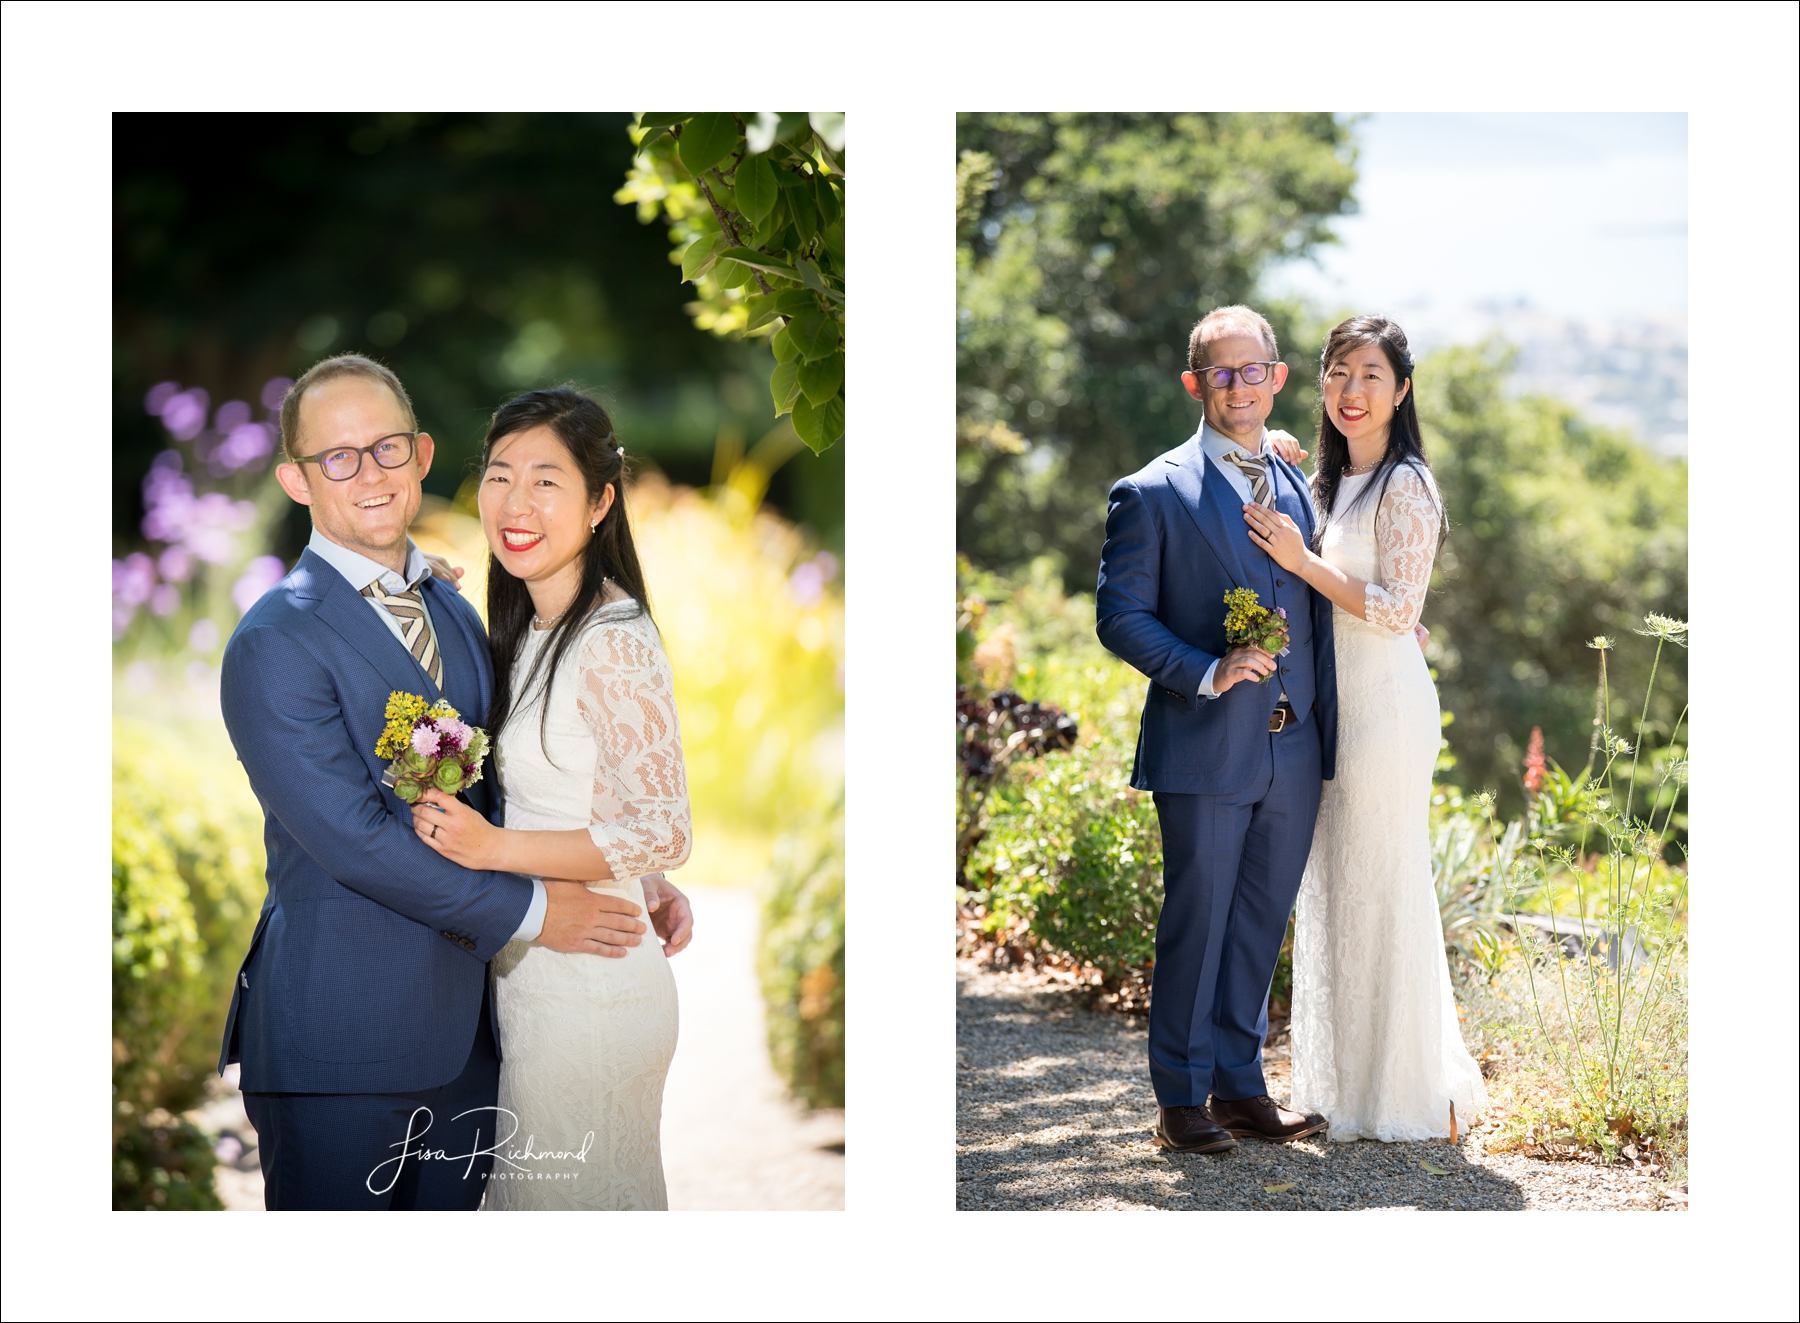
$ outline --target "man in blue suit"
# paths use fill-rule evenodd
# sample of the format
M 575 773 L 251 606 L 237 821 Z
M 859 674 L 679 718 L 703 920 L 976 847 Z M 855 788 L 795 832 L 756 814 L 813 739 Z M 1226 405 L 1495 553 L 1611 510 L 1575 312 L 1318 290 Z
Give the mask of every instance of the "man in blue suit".
M 1310 540 L 1315 518 L 1303 475 L 1268 449 L 1264 424 L 1287 375 L 1267 320 L 1244 306 L 1209 313 L 1193 330 L 1183 384 L 1204 409 L 1197 435 L 1112 487 L 1097 593 L 1097 633 L 1107 648 L 1150 678 L 1131 784 L 1153 793 L 1163 840 L 1165 897 L 1157 928 L 1149 1034 L 1150 1074 L 1159 1105 L 1157 1143 L 1176 1151 L 1217 1152 L 1250 1135 L 1290 1141 L 1323 1129 L 1325 1119 L 1282 1110 L 1269 1098 L 1262 1068 L 1268 993 L 1311 844 L 1323 779 L 1332 776 L 1336 738 L 1336 698 L 1331 603 L 1252 544 L 1242 510 L 1252 500 L 1288 515 Z M 1291 643 L 1283 656 L 1226 644 L 1225 593 L 1241 587 L 1253 588 L 1264 606 L 1286 609 Z
M 380 780 L 386 762 L 374 754 L 392 690 L 445 698 L 472 724 L 482 724 L 494 684 L 487 641 L 474 609 L 437 578 L 407 535 L 434 451 L 399 380 L 379 363 L 348 354 L 317 364 L 294 385 L 282 407 L 282 487 L 312 514 L 313 538 L 292 572 L 244 616 L 224 653 L 221 698 L 227 728 L 265 814 L 269 893 L 233 992 L 219 1067 L 239 1060 L 246 1110 L 258 1134 L 267 1208 L 474 1209 L 493 1163 L 499 1058 L 488 991 L 487 961 L 510 939 L 536 940 L 556 950 L 618 956 L 643 939 L 638 907 L 623 898 L 509 874 L 466 870 L 423 846 L 410 824 L 410 811 Z M 500 798 L 491 775 L 467 793 L 475 809 L 500 823 Z M 686 921 L 686 901 L 671 890 L 658 925 Z

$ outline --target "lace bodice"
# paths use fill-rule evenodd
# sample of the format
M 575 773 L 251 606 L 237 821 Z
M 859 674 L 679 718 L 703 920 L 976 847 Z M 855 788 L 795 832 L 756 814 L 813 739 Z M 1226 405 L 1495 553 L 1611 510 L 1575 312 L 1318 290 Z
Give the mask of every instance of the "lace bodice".
M 1328 562 L 1366 583 L 1365 608 L 1367 623 L 1395 633 L 1409 633 L 1420 617 L 1437 548 L 1441 503 L 1429 473 L 1406 464 L 1394 470 L 1378 507 L 1373 500 L 1357 500 L 1377 474 L 1349 475 L 1341 479 L 1335 499 L 1336 516 L 1329 519 L 1319 552 Z M 1340 608 L 1334 608 L 1334 616 L 1353 618 Z
M 498 1106 L 518 1129 L 497 1162 L 485 1205 L 492 1210 L 665 1208 L 668 1199 L 660 1158 L 660 1116 L 664 1082 L 678 1036 L 676 987 L 659 944 L 650 938 L 616 959 L 512 941 L 492 962 L 502 1053 Z M 690 817 L 671 672 L 652 622 L 627 601 L 606 606 L 587 621 L 547 694 L 538 685 L 496 742 L 509 829 L 588 830 L 611 867 L 613 878 L 589 889 L 612 889 L 643 906 L 642 875 L 683 863 L 691 847 Z M 551 635 L 528 633 L 514 672 L 526 677 Z
M 572 648 L 553 686 L 537 685 L 498 741 L 497 757 L 507 795 L 507 826 L 534 829 L 587 828 L 618 880 L 682 865 L 691 848 L 691 824 L 672 676 L 652 621 L 627 602 L 611 604 L 595 613 Z M 522 647 L 515 674 L 528 675 L 551 634 L 531 631 Z M 550 707 L 548 721 L 540 725 L 546 700 Z M 591 768 L 591 779 L 570 774 Z

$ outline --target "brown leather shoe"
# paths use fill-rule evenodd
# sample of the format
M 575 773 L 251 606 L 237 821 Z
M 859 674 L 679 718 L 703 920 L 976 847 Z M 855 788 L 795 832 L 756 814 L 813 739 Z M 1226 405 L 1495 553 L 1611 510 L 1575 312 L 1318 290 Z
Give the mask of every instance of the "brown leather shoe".
M 1217 1126 L 1235 1137 L 1253 1136 L 1279 1142 L 1296 1140 L 1323 1131 L 1327 1125 L 1326 1118 L 1316 1114 L 1303 1115 L 1278 1107 L 1268 1095 L 1255 1098 L 1229 1101 L 1213 1097 L 1209 1100 L 1209 1114 Z
M 1176 1152 L 1212 1153 L 1226 1151 L 1236 1146 L 1236 1139 L 1213 1122 L 1205 1106 L 1179 1106 L 1159 1109 L 1159 1118 L 1155 1133 L 1155 1141 L 1160 1147 Z

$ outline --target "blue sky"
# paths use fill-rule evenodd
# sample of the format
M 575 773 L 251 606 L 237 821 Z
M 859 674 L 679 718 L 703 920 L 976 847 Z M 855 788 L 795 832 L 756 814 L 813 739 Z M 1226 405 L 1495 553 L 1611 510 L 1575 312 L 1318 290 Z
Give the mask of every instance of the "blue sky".
M 1372 115 L 1358 122 L 1360 213 L 1336 223 L 1343 243 L 1323 249 L 1317 262 L 1294 262 L 1270 274 L 1270 290 L 1305 294 L 1328 310 L 1382 312 L 1429 323 L 1481 303 L 1525 301 L 1546 313 L 1581 321 L 1607 323 L 1686 314 L 1687 131 L 1685 114 L 1535 113 L 1397 113 Z

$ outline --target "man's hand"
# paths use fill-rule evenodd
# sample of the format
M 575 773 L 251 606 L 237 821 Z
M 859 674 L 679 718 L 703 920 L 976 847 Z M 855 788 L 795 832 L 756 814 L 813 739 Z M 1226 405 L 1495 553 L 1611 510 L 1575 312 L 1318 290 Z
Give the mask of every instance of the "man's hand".
M 1230 649 L 1220 660 L 1213 674 L 1213 688 L 1216 693 L 1222 695 L 1238 682 L 1245 680 L 1260 680 L 1275 673 L 1277 666 L 1276 658 L 1259 648 L 1245 645 Z
M 1422 653 L 1426 651 L 1430 631 L 1421 623 L 1416 623 L 1414 627 L 1414 635 Z
M 463 567 L 453 566 L 443 557 L 430 553 L 422 553 L 434 577 L 447 583 L 460 594 L 462 590 L 460 580 L 465 573 Z
M 665 956 L 674 956 L 691 942 L 693 923 L 691 905 L 687 897 L 661 874 L 657 873 L 641 878 L 653 929 L 662 941 Z
M 622 959 L 631 947 L 639 945 L 646 925 L 635 917 L 642 912 L 639 906 L 619 895 L 590 892 L 582 882 L 546 878 L 547 906 L 538 944 L 566 953 L 586 953 Z

